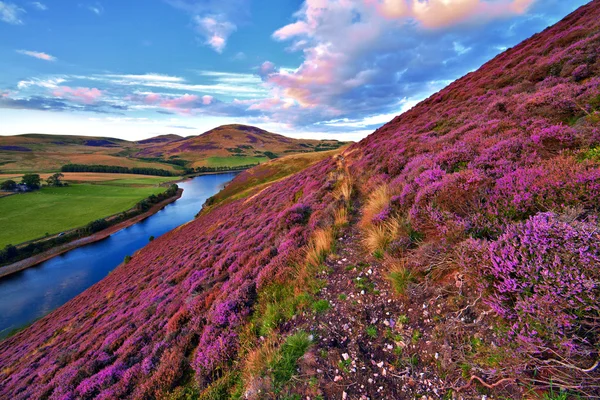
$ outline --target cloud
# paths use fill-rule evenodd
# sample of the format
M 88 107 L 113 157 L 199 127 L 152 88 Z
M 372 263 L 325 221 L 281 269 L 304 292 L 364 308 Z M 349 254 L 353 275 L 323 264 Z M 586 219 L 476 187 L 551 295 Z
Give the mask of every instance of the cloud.
M 155 82 L 184 82 L 184 78 L 152 73 L 139 75 L 131 74 L 107 74 L 102 76 L 108 78 L 121 79 L 125 81 L 132 81 Z
M 167 3 L 176 8 L 184 11 L 190 15 L 195 31 L 201 36 L 203 44 L 210 46 L 218 53 L 222 53 L 226 47 L 228 39 L 237 29 L 239 24 L 244 22 L 248 17 L 249 11 L 249 0 L 165 0 Z
M 104 9 L 101 3 L 97 2 L 95 3 L 87 6 L 87 9 L 98 16 L 100 16 L 104 13 Z
M 426 1 L 414 0 L 381 0 L 366 0 L 366 4 L 373 4 L 380 15 L 391 20 L 413 19 L 423 26 L 429 28 L 440 28 L 467 21 L 475 21 L 479 23 L 496 18 L 525 13 L 535 0 L 501 0 L 493 2 L 481 0 L 430 0 Z
M 66 81 L 65 77 L 55 77 L 51 78 L 42 79 L 38 78 L 31 78 L 33 79 L 18 81 L 17 88 L 21 90 L 26 89 L 32 87 L 39 87 L 49 89 L 54 89 L 58 88 L 58 86 Z
M 168 90 L 190 92 L 205 94 L 220 95 L 242 97 L 261 97 L 269 94 L 262 85 L 260 78 L 252 74 L 231 73 L 227 73 L 212 71 L 197 71 L 197 74 L 204 83 L 188 83 L 184 78 L 155 74 L 133 75 L 117 75 L 113 74 L 99 75 L 88 77 L 78 77 L 84 79 L 102 81 L 111 84 L 126 86 L 134 86 L 150 88 L 157 88 Z
M 228 37 L 238 28 L 234 24 L 226 20 L 221 16 L 212 15 L 203 17 L 199 16 L 194 16 L 194 22 L 196 25 L 196 29 L 205 39 L 205 44 L 210 45 L 217 53 L 222 53 L 225 47 Z
M 189 126 L 177 125 L 169 125 L 166 127 L 170 128 L 179 129 L 192 130 L 196 130 L 197 128 Z
M 17 53 L 24 55 L 47 61 L 56 61 L 56 57 L 55 57 L 43 52 L 30 51 L 26 50 L 16 50 Z
M 31 3 L 30 3 L 32 7 L 40 11 L 44 11 L 48 10 L 48 7 L 44 4 L 40 2 L 33 2 Z
M 306 0 L 295 15 L 295 20 L 274 32 L 273 39 L 290 43 L 289 50 L 302 53 L 303 61 L 298 68 L 292 70 L 273 67 L 273 63 L 264 63 L 259 69 L 259 74 L 271 90 L 270 98 L 250 105 L 254 109 L 261 110 L 277 121 L 305 127 L 315 124 L 352 128 L 370 124 L 361 120 L 380 115 L 388 116 L 402 111 L 405 104 L 421 100 L 466 73 L 478 67 L 498 53 L 500 48 L 512 46 L 552 23 L 586 1 L 565 2 L 555 0 Z M 339 121 L 335 125 L 325 121 Z
M 113 104 L 105 102 L 100 102 L 92 104 L 75 104 L 71 103 L 66 99 L 60 99 L 53 97 L 40 96 L 22 97 L 1 96 L 0 99 L 0 109 L 15 109 L 43 111 L 66 112 L 90 112 L 102 114 L 121 114 L 129 109 L 125 106 Z
M 25 10 L 12 3 L 8 3 L 6 2 L 0 1 L 0 20 L 9 24 L 18 25 L 24 24 L 21 18 L 22 14 L 24 14 L 27 12 Z
M 79 102 L 86 104 L 91 104 L 96 102 L 103 96 L 103 92 L 96 88 L 88 88 L 82 87 L 74 88 L 66 86 L 61 86 L 53 91 L 53 95 L 59 98 L 64 98 L 68 99 L 72 101 Z

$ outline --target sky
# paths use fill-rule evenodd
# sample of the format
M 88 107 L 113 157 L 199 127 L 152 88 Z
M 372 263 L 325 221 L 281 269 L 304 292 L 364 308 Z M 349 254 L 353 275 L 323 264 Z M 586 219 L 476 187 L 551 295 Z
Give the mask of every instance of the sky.
M 137 140 L 162 134 L 197 135 L 222 124 L 241 123 L 298 138 L 359 140 L 393 118 L 510 47 L 557 22 L 587 0 L 148 0 L 46 0 L 38 1 L 0 0 L 0 135 L 35 133 L 93 135 Z

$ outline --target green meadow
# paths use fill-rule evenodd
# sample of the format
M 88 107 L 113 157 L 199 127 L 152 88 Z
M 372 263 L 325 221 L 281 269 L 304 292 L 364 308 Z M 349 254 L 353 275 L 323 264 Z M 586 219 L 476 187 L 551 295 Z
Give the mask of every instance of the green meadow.
M 219 157 L 215 157 L 208 157 L 206 160 L 205 165 L 209 167 L 234 167 L 253 164 L 262 163 L 270 160 L 266 157 L 239 156 Z
M 153 194 L 164 192 L 165 188 L 156 186 L 152 178 L 142 178 L 138 179 L 127 179 L 104 182 L 100 184 L 72 184 L 66 187 L 52 187 L 44 186 L 38 191 L 21 194 L 16 194 L 0 198 L 0 249 L 9 244 L 16 245 L 23 242 L 62 232 L 68 230 L 84 226 L 92 221 L 112 215 L 129 209 L 141 200 Z

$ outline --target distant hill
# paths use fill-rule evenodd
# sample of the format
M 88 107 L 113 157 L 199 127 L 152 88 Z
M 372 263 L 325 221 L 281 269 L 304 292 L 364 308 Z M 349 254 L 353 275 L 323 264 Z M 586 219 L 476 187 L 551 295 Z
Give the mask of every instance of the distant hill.
M 218 167 L 233 167 L 260 163 L 287 154 L 312 152 L 336 149 L 345 143 L 333 140 L 322 141 L 316 140 L 299 140 L 268 132 L 255 127 L 242 125 L 225 125 L 200 135 L 186 138 L 174 134 L 162 135 L 134 142 L 115 138 L 66 135 L 28 134 L 12 136 L 0 136 L 0 172 L 46 172 L 58 170 L 65 164 L 97 164 L 132 168 L 137 167 L 165 169 L 174 172 L 201 166 Z
M 271 158 L 275 158 L 285 154 L 332 150 L 340 147 L 346 143 L 335 140 L 308 140 L 294 139 L 274 133 L 269 132 L 253 126 L 239 125 L 223 125 L 200 135 L 178 140 L 166 140 L 147 147 L 134 154 L 135 157 L 149 158 L 162 158 L 166 159 L 177 158 L 190 161 L 192 167 L 220 165 L 233 157 L 237 164 L 244 162 L 253 163 Z

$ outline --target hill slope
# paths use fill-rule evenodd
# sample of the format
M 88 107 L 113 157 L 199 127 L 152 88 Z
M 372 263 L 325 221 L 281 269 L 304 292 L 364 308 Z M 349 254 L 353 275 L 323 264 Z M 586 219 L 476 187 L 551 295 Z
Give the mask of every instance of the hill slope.
M 600 190 L 600 58 L 600 1 L 593 1 L 555 26 L 499 56 L 346 150 L 343 157 L 328 159 L 270 185 L 251 196 L 222 205 L 153 242 L 97 285 L 0 345 L 0 393 L 9 398 L 280 398 L 291 395 L 330 398 L 400 398 L 456 396 L 481 399 L 482 393 L 518 398 L 561 388 L 587 396 L 599 396 L 598 343 L 600 247 L 597 221 Z
M 177 135 L 163 135 L 135 142 L 112 138 L 62 135 L 29 134 L 14 136 L 0 136 L 0 172 L 34 172 L 57 171 L 64 164 L 96 164 L 127 167 L 140 167 L 164 169 L 174 171 L 204 166 L 213 167 L 248 165 L 266 161 L 271 158 L 289 154 L 331 150 L 338 148 L 346 143 L 330 140 L 299 140 L 268 132 L 255 127 L 242 125 L 225 125 L 199 135 L 185 138 Z
M 300 140 L 290 138 L 254 127 L 243 125 L 224 125 L 216 128 L 200 135 L 190 137 L 177 141 L 145 148 L 135 155 L 139 157 L 155 157 L 170 158 L 174 157 L 190 161 L 193 167 L 204 166 L 209 166 L 221 158 L 229 159 L 233 157 L 248 161 L 247 165 L 253 163 L 256 158 L 263 160 L 275 156 L 279 156 L 291 153 L 299 153 L 337 149 L 345 143 L 332 140 Z

